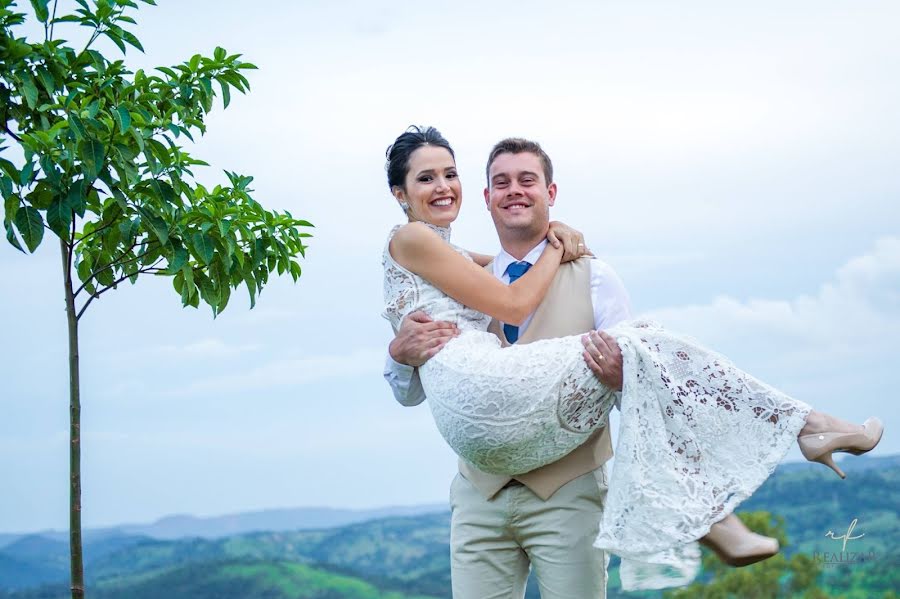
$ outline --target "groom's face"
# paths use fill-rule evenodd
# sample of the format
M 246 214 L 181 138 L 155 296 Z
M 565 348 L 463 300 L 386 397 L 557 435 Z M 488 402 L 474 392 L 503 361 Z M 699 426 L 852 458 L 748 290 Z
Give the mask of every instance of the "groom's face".
M 484 190 L 485 200 L 499 234 L 508 234 L 521 238 L 545 236 L 549 223 L 549 208 L 555 203 L 556 187 L 555 183 L 547 184 L 541 162 L 538 156 L 530 152 L 506 153 L 498 155 L 490 166 L 489 177 L 489 187 Z

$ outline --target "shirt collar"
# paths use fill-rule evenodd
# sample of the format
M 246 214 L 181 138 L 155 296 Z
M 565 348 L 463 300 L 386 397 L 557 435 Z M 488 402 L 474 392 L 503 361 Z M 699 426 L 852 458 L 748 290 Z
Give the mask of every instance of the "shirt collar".
M 494 275 L 498 278 L 502 278 L 508 267 L 511 263 L 519 261 L 503 249 L 494 259 L 493 266 Z M 535 264 L 540 257 L 548 241 L 545 239 L 527 253 L 523 260 L 531 264 Z

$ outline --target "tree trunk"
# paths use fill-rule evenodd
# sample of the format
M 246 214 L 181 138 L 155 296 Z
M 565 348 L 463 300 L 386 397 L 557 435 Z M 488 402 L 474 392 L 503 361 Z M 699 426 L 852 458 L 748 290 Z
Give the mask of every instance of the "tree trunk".
M 70 398 L 70 557 L 71 595 L 72 599 L 83 599 L 84 593 L 83 556 L 81 518 L 80 435 L 80 391 L 78 335 L 78 322 L 75 306 L 71 272 L 71 247 L 62 239 L 60 240 L 64 278 L 66 312 L 68 327 Z

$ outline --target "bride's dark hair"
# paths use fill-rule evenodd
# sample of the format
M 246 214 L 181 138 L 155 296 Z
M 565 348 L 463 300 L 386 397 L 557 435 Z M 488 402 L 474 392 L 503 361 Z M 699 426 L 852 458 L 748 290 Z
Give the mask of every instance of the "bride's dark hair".
M 385 167 L 387 174 L 389 188 L 393 190 L 395 186 L 404 187 L 405 180 L 409 167 L 410 155 L 420 147 L 426 145 L 433 145 L 445 148 L 455 160 L 455 154 L 449 143 L 436 128 L 430 126 L 424 127 L 412 125 L 386 149 L 386 163 Z

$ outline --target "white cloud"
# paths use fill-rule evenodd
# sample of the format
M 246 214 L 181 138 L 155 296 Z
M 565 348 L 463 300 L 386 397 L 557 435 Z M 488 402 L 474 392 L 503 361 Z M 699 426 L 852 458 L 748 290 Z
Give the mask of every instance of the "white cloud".
M 784 353 L 813 351 L 821 356 L 832 351 L 866 353 L 889 344 L 900 334 L 900 238 L 884 238 L 877 241 L 869 253 L 853 258 L 836 270 L 833 280 L 822 285 L 815 295 L 804 295 L 788 300 L 756 299 L 741 300 L 726 296 L 717 297 L 710 303 L 667 308 L 652 311 L 645 315 L 675 330 L 687 332 L 714 346 L 733 345 L 736 341 L 756 347 L 778 343 Z

